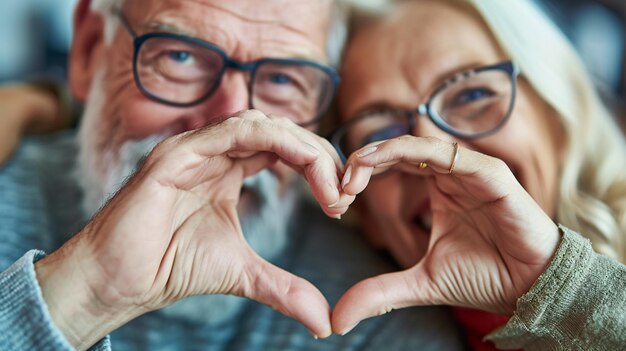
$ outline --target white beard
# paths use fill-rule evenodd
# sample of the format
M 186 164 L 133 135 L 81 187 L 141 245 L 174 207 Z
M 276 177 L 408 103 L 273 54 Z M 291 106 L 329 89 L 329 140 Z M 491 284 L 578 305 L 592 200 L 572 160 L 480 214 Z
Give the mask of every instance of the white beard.
M 104 117 L 102 112 L 105 105 L 105 72 L 101 71 L 96 74 L 89 96 L 79 131 L 79 143 L 80 147 L 76 177 L 84 193 L 82 207 L 86 216 L 90 218 L 124 185 L 126 181 L 136 170 L 155 145 L 170 135 L 167 131 L 141 140 L 127 140 L 120 146 L 111 145 L 112 135 L 105 135 L 107 142 L 104 148 L 98 143 L 102 138 L 101 132 L 113 132 L 103 130 Z M 250 204 L 240 216 L 243 233 L 251 247 L 262 257 L 268 260 L 276 258 L 286 246 L 288 223 L 298 198 L 297 186 L 293 183 L 282 197 L 278 196 L 279 181 L 270 171 L 264 170 L 256 175 L 245 180 L 243 185 L 255 195 Z M 200 323 L 215 325 L 229 320 L 234 317 L 246 301 L 240 297 L 221 295 L 211 296 L 195 296 L 181 301 L 163 309 L 159 313 Z

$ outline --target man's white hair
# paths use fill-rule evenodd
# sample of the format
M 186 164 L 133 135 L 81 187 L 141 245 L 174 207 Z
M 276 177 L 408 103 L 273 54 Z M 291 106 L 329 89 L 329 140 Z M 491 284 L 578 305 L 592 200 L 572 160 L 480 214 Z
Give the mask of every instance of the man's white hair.
M 596 251 L 626 263 L 626 156 L 626 141 L 613 116 L 602 102 L 577 52 L 557 26 L 530 0 L 446 0 L 452 4 L 460 4 L 472 8 L 490 29 L 501 49 L 520 67 L 524 77 L 531 85 L 535 91 L 556 113 L 556 117 L 564 128 L 566 147 L 560 177 L 555 220 L 579 232 L 590 239 Z M 351 32 L 356 31 L 358 27 L 387 13 L 394 3 L 417 0 L 353 0 L 355 7 L 351 9 Z M 367 8 L 363 8 L 363 3 L 368 4 Z
M 326 48 L 328 61 L 333 66 L 338 67 L 345 43 L 347 34 L 346 15 L 347 14 L 346 7 L 343 1 L 335 0 L 329 0 L 332 4 L 330 15 L 330 19 L 328 27 L 327 42 Z M 93 0 L 91 4 L 91 10 L 102 14 L 105 20 L 105 41 L 108 45 L 112 41 L 119 22 L 115 16 L 112 16 L 112 8 L 122 8 L 125 0 Z
M 91 5 L 91 11 L 99 13 L 103 16 L 105 23 L 105 43 L 110 44 L 112 41 L 119 22 L 117 18 L 113 14 L 112 9 L 117 8 L 121 8 L 123 4 L 124 0 L 92 0 Z

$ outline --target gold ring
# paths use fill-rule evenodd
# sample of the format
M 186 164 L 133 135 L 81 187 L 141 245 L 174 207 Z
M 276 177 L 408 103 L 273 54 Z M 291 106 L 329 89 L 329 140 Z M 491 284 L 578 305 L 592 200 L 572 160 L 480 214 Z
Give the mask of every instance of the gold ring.
M 455 142 L 453 143 L 454 149 L 454 153 L 451 164 L 449 170 L 448 174 L 453 174 L 455 166 L 456 163 L 459 157 L 459 146 L 457 142 Z
M 428 167 L 428 164 L 424 162 L 420 162 L 418 165 L 419 170 L 420 169 L 424 169 Z

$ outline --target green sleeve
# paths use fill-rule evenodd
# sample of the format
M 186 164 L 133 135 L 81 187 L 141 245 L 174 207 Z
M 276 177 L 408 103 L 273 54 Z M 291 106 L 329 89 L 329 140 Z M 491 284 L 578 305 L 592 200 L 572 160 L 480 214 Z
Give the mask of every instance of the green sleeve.
M 488 335 L 485 339 L 494 342 L 499 349 L 553 350 L 626 350 L 626 266 L 614 260 L 594 252 L 589 241 L 578 234 L 560 225 L 563 234 L 563 238 L 553 261 L 528 292 L 517 301 L 517 309 L 508 323 L 503 327 Z

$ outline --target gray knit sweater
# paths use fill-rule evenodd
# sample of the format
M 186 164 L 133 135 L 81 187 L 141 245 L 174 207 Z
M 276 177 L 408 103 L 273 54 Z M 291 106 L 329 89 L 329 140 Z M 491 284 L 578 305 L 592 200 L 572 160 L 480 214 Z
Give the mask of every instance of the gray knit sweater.
M 0 278 L 0 350 L 71 350 L 69 343 L 51 321 L 37 282 L 33 263 L 46 252 L 52 252 L 85 224 L 79 206 L 81 194 L 71 176 L 76 154 L 74 135 L 67 132 L 59 135 L 25 140 L 11 161 L 0 172 Z M 243 309 L 232 318 L 210 325 L 175 317 L 159 311 L 144 315 L 124 326 L 94 346 L 93 350 L 172 350 L 455 350 L 464 348 L 455 324 L 445 309 L 440 307 L 424 307 L 401 310 L 365 321 L 344 337 L 337 336 L 315 341 L 303 326 L 258 303 L 246 300 Z M 370 249 L 358 236 L 340 227 L 337 222 L 326 218 L 315 205 L 303 204 L 294 220 L 287 249 L 276 264 L 310 281 L 317 286 L 333 305 L 350 286 L 361 279 L 395 269 L 386 259 Z
M 489 335 L 487 339 L 493 341 L 500 349 L 555 350 L 596 350 L 619 351 L 626 350 L 626 266 L 616 261 L 595 253 L 592 249 L 590 241 L 561 225 L 564 234 L 558 250 L 548 269 L 541 275 L 530 290 L 518 300 L 515 314 L 504 327 Z

